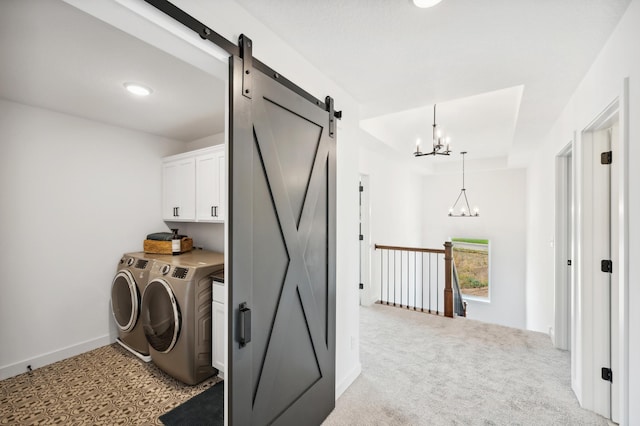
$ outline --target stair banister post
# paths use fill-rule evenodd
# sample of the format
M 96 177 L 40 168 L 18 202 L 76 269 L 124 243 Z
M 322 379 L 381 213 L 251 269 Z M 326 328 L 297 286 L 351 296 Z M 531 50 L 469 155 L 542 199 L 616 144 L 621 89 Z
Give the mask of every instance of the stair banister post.
M 444 300 L 444 313 L 445 317 L 454 318 L 454 305 L 452 285 L 452 243 L 448 241 L 444 243 L 445 251 L 444 260 L 445 258 L 445 277 Z

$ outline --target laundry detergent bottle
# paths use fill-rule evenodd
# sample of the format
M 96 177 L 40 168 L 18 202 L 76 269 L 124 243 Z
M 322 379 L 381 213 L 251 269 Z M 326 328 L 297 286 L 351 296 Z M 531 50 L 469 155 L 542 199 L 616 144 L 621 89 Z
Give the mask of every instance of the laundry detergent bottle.
M 172 238 L 172 255 L 179 255 L 181 252 L 181 240 L 178 234 L 178 229 L 172 229 L 173 233 Z

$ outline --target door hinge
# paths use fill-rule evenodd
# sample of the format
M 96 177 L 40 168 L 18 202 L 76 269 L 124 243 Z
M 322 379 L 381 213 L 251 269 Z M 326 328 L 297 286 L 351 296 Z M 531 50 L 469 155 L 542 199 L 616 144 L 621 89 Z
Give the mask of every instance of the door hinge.
M 363 192 L 364 190 L 364 188 L 361 184 L 359 187 L 359 192 Z
M 570 266 L 572 265 L 572 260 L 570 259 L 568 260 L 567 261 L 567 265 Z
M 245 97 L 251 99 L 252 95 L 252 78 L 251 73 L 253 72 L 252 61 L 252 40 L 243 34 L 241 34 L 239 38 L 240 56 L 243 61 L 243 71 L 242 92 Z
M 612 273 L 612 261 L 610 260 L 601 260 L 601 271 L 607 273 Z
M 610 368 L 602 367 L 601 372 L 601 376 L 603 380 L 607 381 L 612 382 L 612 371 Z
M 335 134 L 336 120 L 334 106 L 334 101 L 332 97 L 328 96 L 326 96 L 325 101 L 326 107 L 326 111 L 330 112 L 329 113 L 329 136 L 334 139 Z
M 362 289 L 360 290 L 364 289 L 364 284 L 363 283 L 359 283 L 359 289 Z
M 605 165 L 610 164 L 612 164 L 612 151 L 607 151 L 609 152 L 605 152 L 601 153 L 601 164 Z
M 362 241 L 364 240 L 364 235 L 362 234 L 359 235 L 359 240 Z

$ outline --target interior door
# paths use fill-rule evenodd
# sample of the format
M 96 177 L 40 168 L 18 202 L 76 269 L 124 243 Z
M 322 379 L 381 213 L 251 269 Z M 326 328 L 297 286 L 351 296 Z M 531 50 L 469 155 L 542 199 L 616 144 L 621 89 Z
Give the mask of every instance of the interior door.
M 607 418 L 611 418 L 611 396 L 612 382 L 603 379 L 600 368 L 611 368 L 611 273 L 605 271 L 600 261 L 611 259 L 611 165 L 602 165 L 600 153 L 611 151 L 611 141 L 610 132 L 608 128 L 594 132 L 593 147 L 593 232 L 594 238 L 592 250 L 595 261 L 593 266 L 594 284 L 594 301 L 592 314 L 594 319 L 593 338 L 595 343 L 593 352 L 594 362 L 598 370 L 593 373 L 594 379 L 594 411 Z
M 335 406 L 335 133 L 330 130 L 330 113 L 279 83 L 277 74 L 267 75 L 256 69 L 243 70 L 243 60 L 234 56 L 231 60 L 231 132 L 229 140 L 229 248 L 230 256 L 229 323 L 230 341 L 228 375 L 229 385 L 229 424 L 245 425 L 254 424 L 312 425 L 321 423 Z M 250 71 L 251 81 L 243 83 L 246 71 Z M 250 97 L 246 96 L 250 84 Z

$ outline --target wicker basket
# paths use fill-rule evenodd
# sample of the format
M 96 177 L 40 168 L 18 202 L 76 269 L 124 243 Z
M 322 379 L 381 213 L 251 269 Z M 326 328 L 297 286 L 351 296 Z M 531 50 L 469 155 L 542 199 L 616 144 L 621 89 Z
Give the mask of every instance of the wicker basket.
M 164 241 L 148 240 L 144 240 L 144 252 L 152 254 L 172 254 L 172 241 Z M 193 242 L 192 238 L 186 237 L 181 238 L 181 248 L 180 253 L 184 253 L 192 250 L 193 246 Z

